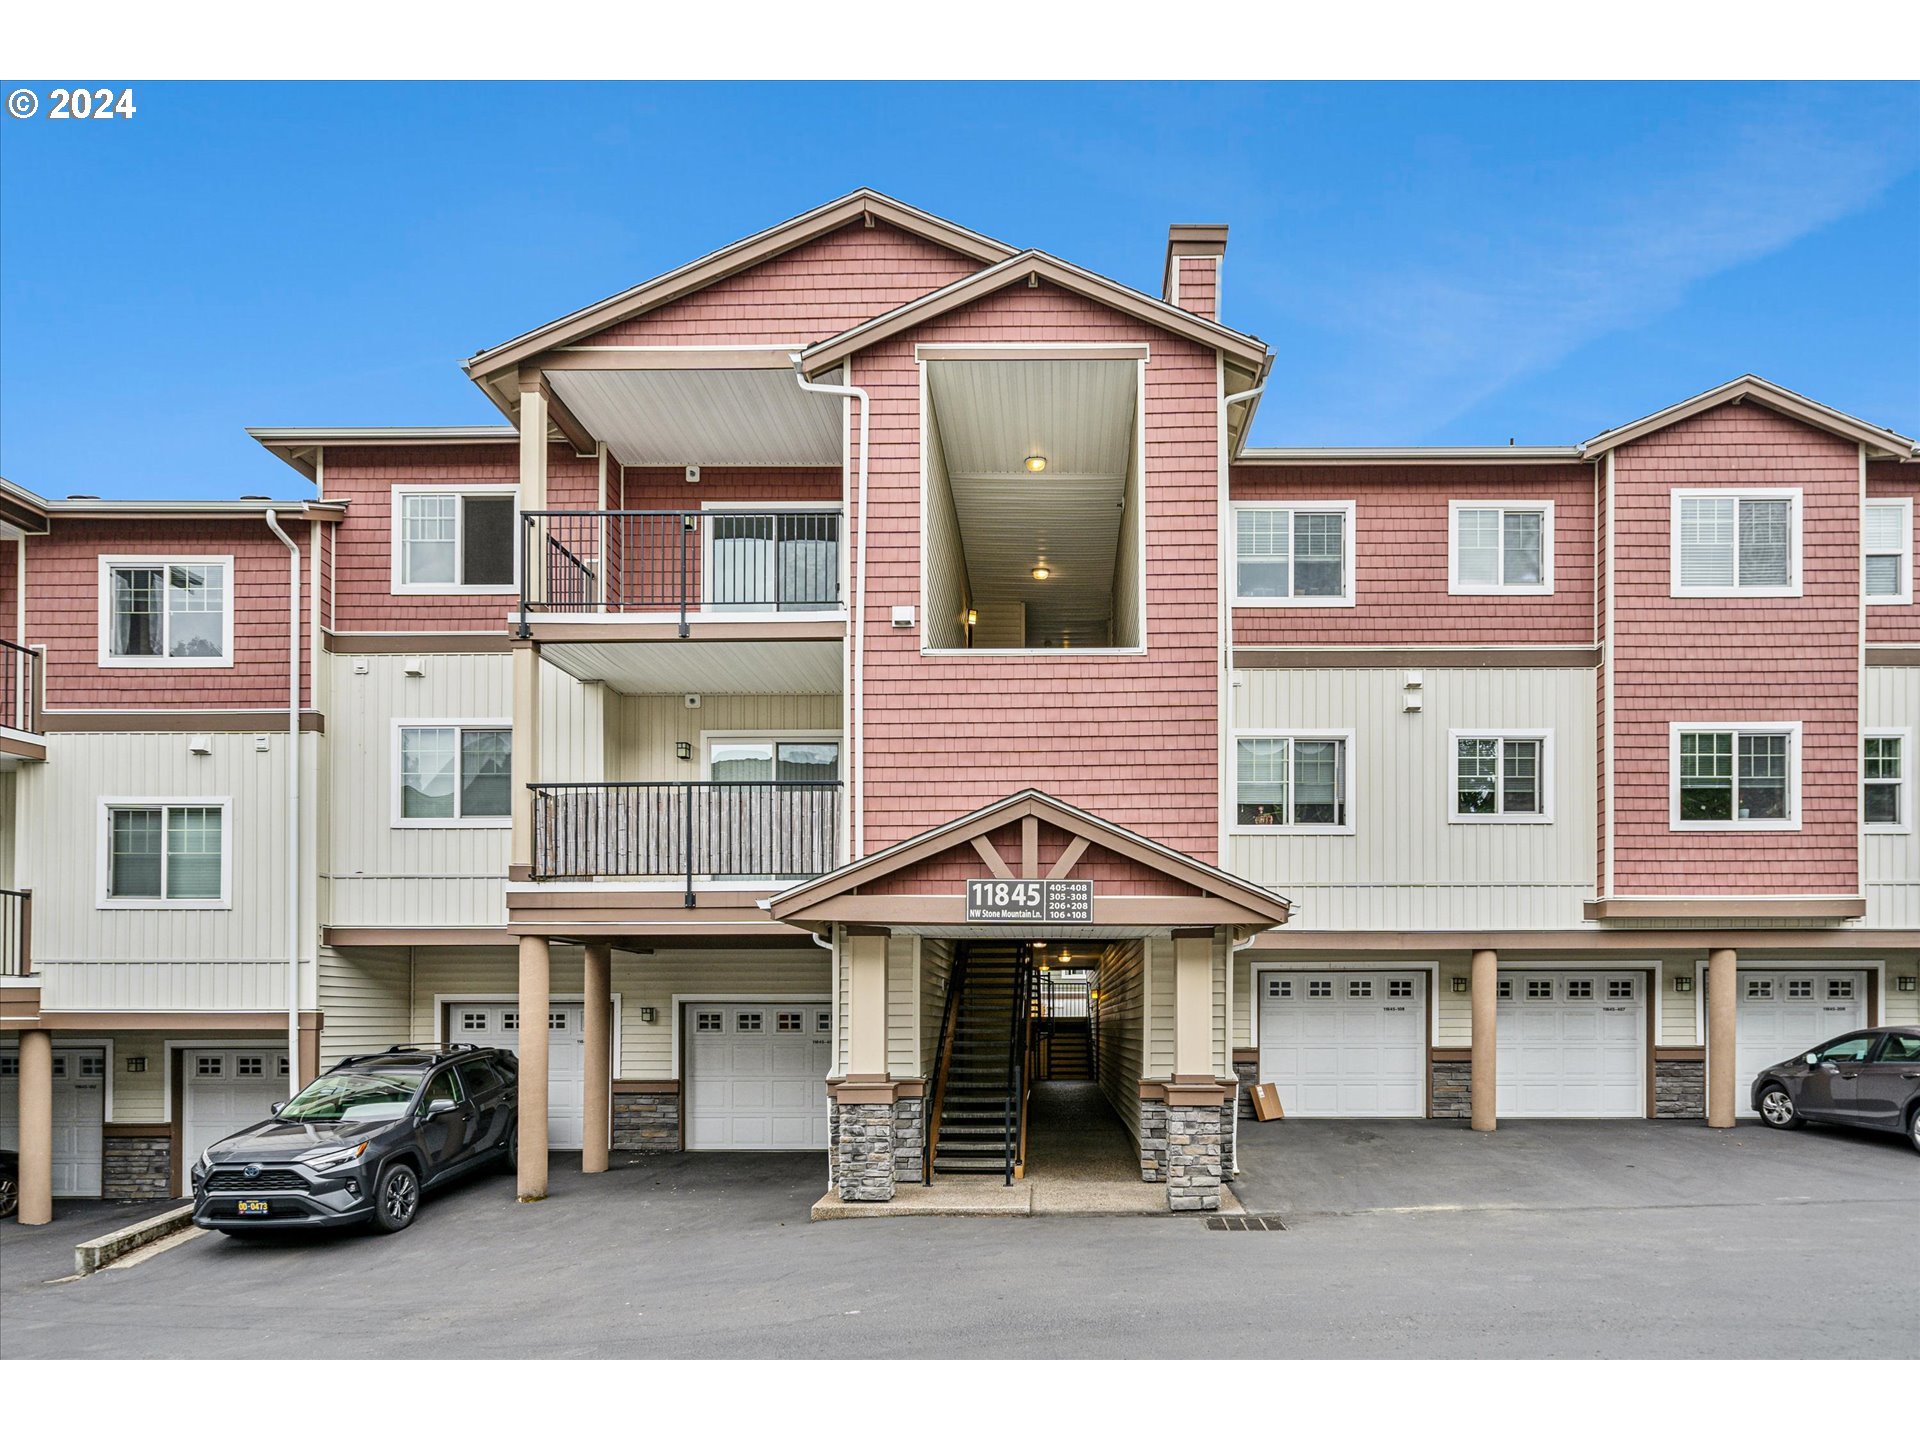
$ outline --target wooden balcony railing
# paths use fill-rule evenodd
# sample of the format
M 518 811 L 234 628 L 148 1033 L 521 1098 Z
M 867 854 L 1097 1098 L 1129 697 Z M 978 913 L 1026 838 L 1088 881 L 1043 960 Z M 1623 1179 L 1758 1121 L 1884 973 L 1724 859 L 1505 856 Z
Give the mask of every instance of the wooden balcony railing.
M 683 881 L 685 906 L 696 905 L 696 880 L 734 880 L 780 884 L 825 873 L 838 864 L 839 781 L 736 781 L 728 782 L 568 782 L 533 784 L 533 878 L 674 878 Z
M 0 889 L 0 977 L 23 978 L 32 975 L 31 942 L 32 891 Z

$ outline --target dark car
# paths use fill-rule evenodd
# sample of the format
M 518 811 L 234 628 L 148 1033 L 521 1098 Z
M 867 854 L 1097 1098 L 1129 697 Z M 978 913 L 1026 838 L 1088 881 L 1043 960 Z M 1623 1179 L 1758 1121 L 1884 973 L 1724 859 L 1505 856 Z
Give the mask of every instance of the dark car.
M 1851 1032 L 1761 1072 L 1752 1085 L 1752 1105 L 1766 1124 L 1777 1129 L 1795 1129 L 1812 1120 L 1904 1133 L 1920 1151 L 1920 1027 L 1896 1026 Z
M 10 1217 L 18 1210 L 18 1156 L 16 1152 L 0 1149 L 0 1218 Z
M 324 1227 L 369 1222 L 382 1231 L 396 1232 L 413 1223 L 423 1191 L 487 1165 L 512 1164 L 517 1136 L 517 1062 L 504 1050 L 459 1045 L 444 1047 L 398 1046 L 382 1053 L 352 1057 L 325 1073 L 263 1121 L 209 1146 L 192 1169 L 196 1226 L 236 1234 L 260 1230 Z

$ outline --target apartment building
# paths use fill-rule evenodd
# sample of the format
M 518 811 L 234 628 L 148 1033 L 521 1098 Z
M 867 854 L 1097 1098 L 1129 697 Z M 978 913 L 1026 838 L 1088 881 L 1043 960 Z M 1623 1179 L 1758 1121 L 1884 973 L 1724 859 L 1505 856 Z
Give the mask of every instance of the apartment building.
M 1920 1020 L 1920 839 L 1914 821 L 1920 658 L 1912 440 L 1750 376 L 1564 447 L 1264 449 L 1246 443 L 1272 352 L 1223 313 L 1226 226 L 1173 225 L 1158 297 L 862 190 L 471 357 L 465 371 L 503 414 L 498 427 L 256 429 L 304 498 L 172 505 L 0 493 L 0 886 L 5 886 L 0 1141 L 23 1153 L 22 1219 L 45 1219 L 52 1195 L 176 1193 L 198 1149 L 336 1059 L 398 1043 L 506 1044 L 521 1056 L 520 1196 L 545 1195 L 550 1151 L 595 1172 L 618 1150 L 822 1150 L 842 1199 L 886 1203 L 904 1183 L 1044 1168 L 1023 1121 L 1036 1077 L 1090 1076 L 1174 1209 L 1217 1206 L 1251 1081 L 1273 1082 L 1292 1117 L 1675 1117 L 1731 1125 L 1760 1066 L 1851 1026 Z

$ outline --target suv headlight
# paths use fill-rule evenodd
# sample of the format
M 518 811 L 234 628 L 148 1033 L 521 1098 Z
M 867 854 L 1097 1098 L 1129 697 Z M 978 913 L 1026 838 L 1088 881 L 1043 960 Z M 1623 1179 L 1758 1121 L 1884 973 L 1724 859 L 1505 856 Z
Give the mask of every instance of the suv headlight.
M 315 1171 L 330 1171 L 350 1165 L 358 1161 L 368 1148 L 368 1142 L 363 1142 L 358 1145 L 335 1150 L 305 1158 L 300 1163 Z

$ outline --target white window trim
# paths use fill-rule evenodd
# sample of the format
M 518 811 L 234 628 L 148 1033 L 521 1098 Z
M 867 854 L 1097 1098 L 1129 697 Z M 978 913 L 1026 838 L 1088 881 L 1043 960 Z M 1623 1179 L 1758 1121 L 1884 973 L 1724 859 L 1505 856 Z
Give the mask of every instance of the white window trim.
M 1231 772 L 1227 789 L 1229 833 L 1237 836 L 1352 835 L 1356 833 L 1358 790 L 1355 733 L 1352 729 L 1282 728 L 1235 730 L 1230 737 Z M 1247 739 L 1280 739 L 1312 741 L 1335 740 L 1344 742 L 1345 748 L 1342 772 L 1345 786 L 1344 803 L 1345 823 L 1337 825 L 1304 824 L 1244 825 L 1237 823 L 1238 797 L 1238 742 Z M 1291 796 L 1293 783 L 1290 767 L 1289 792 Z
M 1670 491 L 1669 541 L 1671 598 L 1791 598 L 1803 595 L 1803 492 L 1800 487 L 1683 487 Z M 1790 500 L 1789 581 L 1785 586 L 1687 586 L 1682 583 L 1682 555 L 1680 539 L 1681 504 L 1687 499 Z M 1736 580 L 1738 565 L 1738 523 L 1736 518 Z
M 1706 720 L 1671 721 L 1670 728 L 1669 768 L 1670 830 L 1693 832 L 1730 831 L 1799 831 L 1802 827 L 1801 808 L 1802 721 L 1743 720 Z M 1731 732 L 1736 736 L 1734 753 L 1736 800 L 1738 780 L 1738 737 L 1743 734 L 1786 734 L 1789 738 L 1788 763 L 1788 819 L 1768 820 L 1685 821 L 1681 819 L 1680 753 L 1682 733 Z
M 702 514 L 802 512 L 834 515 L 840 521 L 836 546 L 845 555 L 848 530 L 844 508 L 835 501 L 703 501 L 700 506 Z M 807 609 L 783 610 L 771 605 L 764 609 L 730 606 L 709 610 L 703 604 L 696 612 L 704 619 L 736 617 L 755 621 L 802 622 L 845 617 L 844 594 L 841 604 Z M 700 528 L 700 575 L 704 577 L 715 573 L 713 551 L 714 535 L 712 526 L 703 523 Z M 837 570 L 844 582 L 844 565 Z
M 1233 606 L 1251 608 L 1350 608 L 1356 606 L 1357 578 L 1355 569 L 1356 545 L 1356 502 L 1352 500 L 1244 500 L 1231 502 L 1230 552 L 1224 559 L 1232 569 Z M 1238 534 L 1239 515 L 1243 512 L 1285 510 L 1298 513 L 1341 513 L 1344 517 L 1342 558 L 1344 593 L 1340 596 L 1247 597 L 1239 595 L 1237 590 Z M 1292 559 L 1289 555 L 1289 574 L 1292 575 Z
M 1447 806 L 1450 824 L 1553 824 L 1553 731 L 1549 728 L 1478 727 L 1448 730 L 1448 765 L 1449 795 Z M 1466 739 L 1535 740 L 1540 741 L 1540 764 L 1539 777 L 1541 809 L 1539 814 L 1498 812 L 1484 815 L 1463 814 L 1458 810 L 1459 780 L 1459 742 Z M 1498 761 L 1498 792 L 1504 793 L 1504 765 Z
M 408 729 L 464 728 L 513 730 L 512 721 L 507 718 L 476 718 L 442 719 L 403 718 L 392 721 L 390 784 L 391 829 L 509 829 L 512 822 L 511 814 L 497 817 L 407 817 L 403 815 L 402 785 L 403 771 L 403 733 Z M 456 774 L 456 805 L 458 801 L 460 777 Z
M 96 826 L 96 909 L 161 910 L 227 910 L 233 908 L 232 874 L 234 843 L 231 798 L 224 796 L 170 796 L 162 797 L 101 797 Z M 111 813 L 121 808 L 214 808 L 221 812 L 221 865 L 219 897 L 206 899 L 171 899 L 164 897 L 121 897 L 111 894 Z M 162 891 L 165 887 L 166 821 L 162 817 Z
M 1862 730 L 1862 739 L 1890 738 L 1900 740 L 1901 770 L 1899 785 L 1899 822 L 1894 824 L 1872 823 L 1864 821 L 1865 786 L 1868 782 L 1864 774 L 1864 743 L 1862 753 L 1861 796 L 1863 824 L 1868 835 L 1902 835 L 1912 833 L 1914 828 L 1914 801 L 1915 793 L 1914 774 L 1913 729 L 1904 727 L 1875 727 Z
M 523 541 L 517 484 L 443 484 L 401 484 L 390 487 L 390 589 L 392 594 L 445 595 L 519 595 Z M 405 548 L 404 539 L 404 498 L 411 495 L 511 496 L 514 500 L 510 539 L 513 567 L 513 581 L 499 585 L 469 585 L 457 583 L 409 582 L 404 579 Z M 455 526 L 455 575 L 463 573 L 464 549 L 463 514 Z
M 171 669 L 182 668 L 231 668 L 235 665 L 234 648 L 236 602 L 234 557 L 230 554 L 173 554 L 165 555 L 101 555 L 98 561 L 98 605 L 97 664 L 103 668 Z M 174 565 L 220 566 L 224 568 L 226 600 L 223 617 L 221 657 L 117 656 L 110 653 L 112 630 L 112 598 L 111 571 L 118 568 L 134 567 L 163 568 Z M 163 638 L 170 641 L 170 626 L 165 609 L 162 613 Z M 162 605 L 166 604 L 163 584 Z
M 1448 540 L 1449 595 L 1526 596 L 1550 595 L 1554 593 L 1554 541 L 1555 509 L 1553 500 L 1458 499 L 1449 501 Z M 1459 579 L 1459 557 L 1458 528 L 1460 511 L 1468 509 L 1495 509 L 1502 515 L 1502 535 L 1504 540 L 1504 516 L 1510 512 L 1537 512 L 1542 515 L 1541 582 L 1534 584 L 1497 583 L 1489 585 L 1468 583 Z M 1501 563 L 1504 571 L 1504 543 L 1501 552 Z
M 712 747 L 716 743 L 765 743 L 776 745 L 783 743 L 804 743 L 816 741 L 834 741 L 839 747 L 840 781 L 844 786 L 846 757 L 844 739 L 840 731 L 831 729 L 795 729 L 791 730 L 720 730 L 699 732 L 700 748 L 700 781 L 711 782 Z
M 1902 545 L 1900 554 L 1901 589 L 1891 596 L 1864 596 L 1867 605 L 1908 605 L 1914 603 L 1915 580 L 1914 576 L 1913 501 L 1912 497 L 1890 497 L 1869 495 L 1864 503 L 1866 508 L 1890 507 L 1899 509 L 1902 515 L 1900 526 Z M 1868 552 L 1865 547 L 1863 522 L 1862 545 L 1862 577 L 1864 590 L 1864 565 Z

